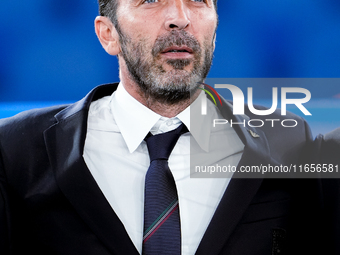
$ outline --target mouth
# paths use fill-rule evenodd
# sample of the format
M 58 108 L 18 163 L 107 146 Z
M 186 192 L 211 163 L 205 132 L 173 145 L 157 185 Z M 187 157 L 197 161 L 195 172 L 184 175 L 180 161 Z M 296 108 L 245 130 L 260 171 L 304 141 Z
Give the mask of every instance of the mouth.
M 190 47 L 184 46 L 171 46 L 162 51 L 161 53 L 164 57 L 168 58 L 179 59 L 183 59 L 190 58 L 192 57 L 194 52 L 193 51 Z

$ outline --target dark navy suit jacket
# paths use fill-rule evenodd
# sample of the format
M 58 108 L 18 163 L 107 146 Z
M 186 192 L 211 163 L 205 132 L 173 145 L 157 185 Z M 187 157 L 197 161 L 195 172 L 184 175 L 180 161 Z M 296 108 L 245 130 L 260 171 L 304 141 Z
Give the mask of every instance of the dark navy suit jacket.
M 124 227 L 96 184 L 82 157 L 87 127 L 88 110 L 91 102 L 112 93 L 118 84 L 109 84 L 96 88 L 80 101 L 74 104 L 28 111 L 0 121 L 0 254 L 63 254 L 99 255 L 118 254 L 138 254 Z M 270 179 L 262 178 L 233 178 L 230 183 L 203 237 L 196 254 L 261 255 L 272 254 L 317 254 L 320 244 L 320 218 L 323 199 L 321 183 L 319 179 L 296 179 L 292 178 Z M 302 153 L 313 144 L 308 126 L 304 120 L 294 115 L 289 115 L 284 118 L 295 119 L 298 124 L 295 128 L 285 128 L 280 125 L 273 127 L 266 125 L 261 128 L 233 126 L 245 146 L 244 152 L 239 165 L 283 165 L 298 164 L 303 160 Z M 233 118 L 234 122 L 242 122 L 246 116 L 232 116 L 232 105 L 224 100 L 220 111 L 227 120 Z M 262 118 L 283 119 L 278 112 Z M 246 112 L 250 119 L 259 119 L 259 117 Z
M 321 231 L 324 236 L 322 241 L 324 248 L 324 254 L 340 254 L 340 200 L 340 128 L 338 128 L 324 135 L 319 134 L 316 138 L 312 147 L 312 151 L 309 153 L 313 157 L 308 161 L 323 166 L 325 165 L 329 170 L 332 165 L 332 171 L 328 171 L 321 173 L 321 184 L 323 197 L 322 202 L 323 200 L 322 206 L 323 208 L 321 218 L 323 227 Z

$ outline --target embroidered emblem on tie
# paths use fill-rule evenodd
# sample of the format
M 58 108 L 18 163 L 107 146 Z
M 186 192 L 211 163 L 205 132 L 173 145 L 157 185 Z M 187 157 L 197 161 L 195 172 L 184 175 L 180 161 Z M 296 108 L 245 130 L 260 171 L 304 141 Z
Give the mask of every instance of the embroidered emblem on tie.
M 250 133 L 253 138 L 259 138 L 260 136 L 256 133 L 253 131 L 249 129 L 248 132 Z

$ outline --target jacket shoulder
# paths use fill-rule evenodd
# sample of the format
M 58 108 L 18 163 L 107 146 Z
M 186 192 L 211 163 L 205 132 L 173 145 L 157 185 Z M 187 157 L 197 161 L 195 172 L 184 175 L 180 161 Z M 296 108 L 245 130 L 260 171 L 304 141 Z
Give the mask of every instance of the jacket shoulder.
M 55 123 L 63 119 L 65 119 L 80 111 L 88 109 L 92 101 L 94 101 L 104 96 L 109 95 L 115 90 L 118 84 L 116 82 L 111 84 L 107 84 L 101 85 L 96 87 L 91 91 L 83 98 L 79 101 L 72 104 L 64 105 L 60 105 L 38 109 L 34 109 L 22 112 L 12 117 L 6 118 L 0 120 L 0 140 L 11 135 L 27 134 L 31 131 L 35 132 L 42 131 L 48 128 Z
M 327 163 L 340 164 L 340 159 L 339 155 L 340 149 L 340 128 L 337 128 L 330 132 L 323 135 L 319 134 L 316 138 L 314 142 L 313 161 L 316 161 L 316 163 Z
M 57 106 L 47 107 L 45 108 L 28 110 L 20 113 L 12 117 L 6 118 L 0 120 L 0 135 L 2 139 L 8 137 L 12 137 L 12 135 L 18 136 L 19 134 L 23 135 L 31 130 L 33 131 L 44 130 L 54 123 L 56 122 L 55 115 L 59 112 L 66 108 L 69 105 L 59 105 Z

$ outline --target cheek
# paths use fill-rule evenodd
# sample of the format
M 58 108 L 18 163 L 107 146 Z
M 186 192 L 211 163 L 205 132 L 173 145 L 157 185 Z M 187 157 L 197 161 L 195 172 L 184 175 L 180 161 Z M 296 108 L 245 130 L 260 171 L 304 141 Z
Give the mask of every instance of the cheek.
M 156 38 L 157 36 L 157 32 L 159 32 L 161 27 L 160 22 L 157 21 L 161 19 L 160 18 L 156 18 L 158 17 L 152 13 L 139 13 L 135 15 L 134 15 L 130 13 L 125 16 L 127 17 L 122 18 L 121 25 L 123 28 L 124 32 L 126 32 L 132 39 L 136 39 L 139 40 L 143 38 L 146 38 L 152 40 L 152 38 Z
M 130 45 L 133 47 L 137 47 L 137 46 L 143 49 L 143 51 L 149 51 L 151 52 L 153 46 L 156 39 L 150 34 L 150 30 L 146 29 L 147 28 L 141 29 L 143 28 L 138 29 L 137 27 L 131 27 L 126 33 L 128 36 L 130 40 Z
M 199 38 L 202 43 L 202 39 L 207 40 L 205 39 L 210 38 L 210 41 L 212 41 L 215 33 L 217 23 L 216 16 L 212 14 L 210 18 L 206 18 L 203 14 L 197 16 L 197 19 L 192 22 L 192 26 L 194 35 L 196 35 L 198 40 Z

